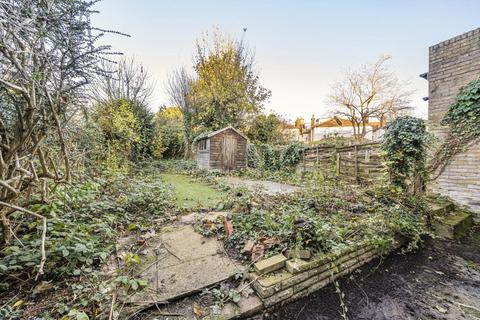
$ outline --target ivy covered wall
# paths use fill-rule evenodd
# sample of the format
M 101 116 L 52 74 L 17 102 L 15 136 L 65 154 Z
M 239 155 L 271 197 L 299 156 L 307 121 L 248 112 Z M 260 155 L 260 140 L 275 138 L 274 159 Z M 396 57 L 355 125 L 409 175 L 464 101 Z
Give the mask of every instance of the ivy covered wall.
M 429 130 L 442 140 L 448 133 L 449 128 L 441 125 L 442 120 L 450 108 L 456 101 L 457 97 L 464 87 L 480 77 L 480 28 L 479 28 L 440 43 L 429 48 L 429 71 L 428 75 L 429 85 Z M 442 169 L 441 174 L 427 187 L 432 191 L 447 195 L 462 204 L 468 205 L 473 211 L 480 212 L 480 141 L 470 142 L 463 152 L 457 154 L 450 159 L 446 167 Z M 476 219 L 480 218 L 479 213 Z

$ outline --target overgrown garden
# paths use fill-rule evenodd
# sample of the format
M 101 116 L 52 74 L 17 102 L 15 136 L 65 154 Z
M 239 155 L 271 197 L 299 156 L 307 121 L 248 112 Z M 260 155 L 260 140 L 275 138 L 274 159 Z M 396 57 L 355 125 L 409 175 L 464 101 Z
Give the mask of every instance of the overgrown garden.
M 0 8 L 0 209 L 2 242 L 0 246 L 0 318 L 17 319 L 32 317 L 44 319 L 112 319 L 118 317 L 116 295 L 144 289 L 148 283 L 135 275 L 144 262 L 141 249 L 151 237 L 177 222 L 186 212 L 211 210 L 228 211 L 234 227 L 234 234 L 225 239 L 224 218 L 213 222 L 197 221 L 198 230 L 208 236 L 219 236 L 224 239 L 228 254 L 250 265 L 252 258 L 242 249 L 250 241 L 260 248 L 255 259 L 292 249 L 308 249 L 314 254 L 340 254 L 353 245 L 368 244 L 388 251 L 402 235 L 409 240 L 409 249 L 414 249 L 429 232 L 430 218 L 422 191 L 430 169 L 440 168 L 435 163 L 427 167 L 428 137 L 422 120 L 401 116 L 390 123 L 383 144 L 386 167 L 384 178 L 378 185 L 353 185 L 341 179 L 329 168 L 305 174 L 295 172 L 306 144 L 292 141 L 284 129 L 286 120 L 276 113 L 264 114 L 264 106 L 271 94 L 261 83 L 252 52 L 244 41 L 235 40 L 217 30 L 197 40 L 191 69 L 180 68 L 170 76 L 166 86 L 171 103 L 154 113 L 151 98 L 154 88 L 147 70 L 140 63 L 121 57 L 109 45 L 100 44 L 106 33 L 129 36 L 120 32 L 96 28 L 90 24 L 96 1 L 64 0 L 49 2 L 31 0 L 1 2 Z M 270 195 L 224 184 L 226 173 L 201 171 L 192 159 L 195 137 L 230 124 L 246 133 L 250 139 L 247 155 L 249 168 L 234 174 L 243 178 L 276 180 L 303 187 L 292 194 Z M 454 142 L 455 148 L 449 151 L 444 146 L 435 157 L 445 162 L 479 135 L 475 121 L 478 117 L 480 89 L 478 80 L 464 90 L 444 120 L 452 130 L 447 142 Z M 132 234 L 141 240 L 121 256 L 116 255 L 118 241 Z M 398 111 L 407 109 L 403 98 Z M 113 260 L 117 270 L 108 270 Z M 358 120 L 359 131 L 364 120 Z M 383 60 L 377 67 L 383 70 Z

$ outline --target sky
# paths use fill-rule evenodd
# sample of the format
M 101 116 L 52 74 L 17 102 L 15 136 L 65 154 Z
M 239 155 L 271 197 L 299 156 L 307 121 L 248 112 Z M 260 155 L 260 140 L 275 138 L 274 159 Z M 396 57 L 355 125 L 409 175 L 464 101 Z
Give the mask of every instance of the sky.
M 243 28 L 247 28 L 245 40 L 255 53 L 255 61 L 263 86 L 271 90 L 272 95 L 265 108 L 279 113 L 291 120 L 301 116 L 309 120 L 313 113 L 317 117 L 327 117 L 331 109 L 327 102 L 327 97 L 333 84 L 342 78 L 348 68 L 356 68 L 363 64 L 375 62 L 381 55 L 391 55 L 390 67 L 400 80 L 407 82 L 415 92 L 412 101 L 415 115 L 426 118 L 428 105 L 421 98 L 428 95 L 426 80 L 419 78 L 419 74 L 428 71 L 428 47 L 462 33 L 480 27 L 480 0 L 381 0 L 345 1 L 280 0 L 104 0 L 95 6 L 101 12 L 92 19 L 94 26 L 128 33 L 131 37 L 109 35 L 103 41 L 112 45 L 113 49 L 142 63 L 152 76 L 155 86 L 155 92 L 151 102 L 153 110 L 169 102 L 165 90 L 165 82 L 169 73 L 181 66 L 191 68 L 195 41 L 205 31 L 218 27 L 225 33 L 237 38 L 242 36 Z

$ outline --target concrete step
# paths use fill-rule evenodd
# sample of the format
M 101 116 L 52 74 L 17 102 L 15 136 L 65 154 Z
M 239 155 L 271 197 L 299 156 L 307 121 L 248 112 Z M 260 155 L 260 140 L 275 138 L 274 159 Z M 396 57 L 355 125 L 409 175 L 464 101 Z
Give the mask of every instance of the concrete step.
M 455 210 L 455 206 L 452 202 L 446 201 L 431 201 L 428 206 L 430 211 L 434 216 L 438 216 L 447 214 Z
M 473 226 L 473 213 L 466 211 L 454 211 L 446 214 L 442 216 L 436 216 L 435 218 L 436 220 L 433 225 L 436 235 L 441 238 L 450 239 L 458 239 L 466 235 Z

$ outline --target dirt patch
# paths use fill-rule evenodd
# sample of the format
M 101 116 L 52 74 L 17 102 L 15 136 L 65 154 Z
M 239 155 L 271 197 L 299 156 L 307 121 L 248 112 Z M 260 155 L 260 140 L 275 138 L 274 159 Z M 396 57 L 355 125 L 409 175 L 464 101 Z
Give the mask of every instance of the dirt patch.
M 380 320 L 419 319 L 442 319 L 446 320 L 469 319 L 480 319 L 480 226 L 477 225 L 463 241 L 426 240 L 422 248 L 416 252 L 407 254 L 395 253 L 382 260 L 377 259 L 364 266 L 349 276 L 339 280 L 340 289 L 345 295 L 344 301 L 348 308 L 348 319 L 373 319 Z M 309 296 L 252 319 L 272 319 L 321 320 L 340 319 L 340 302 L 334 286 L 331 285 Z

